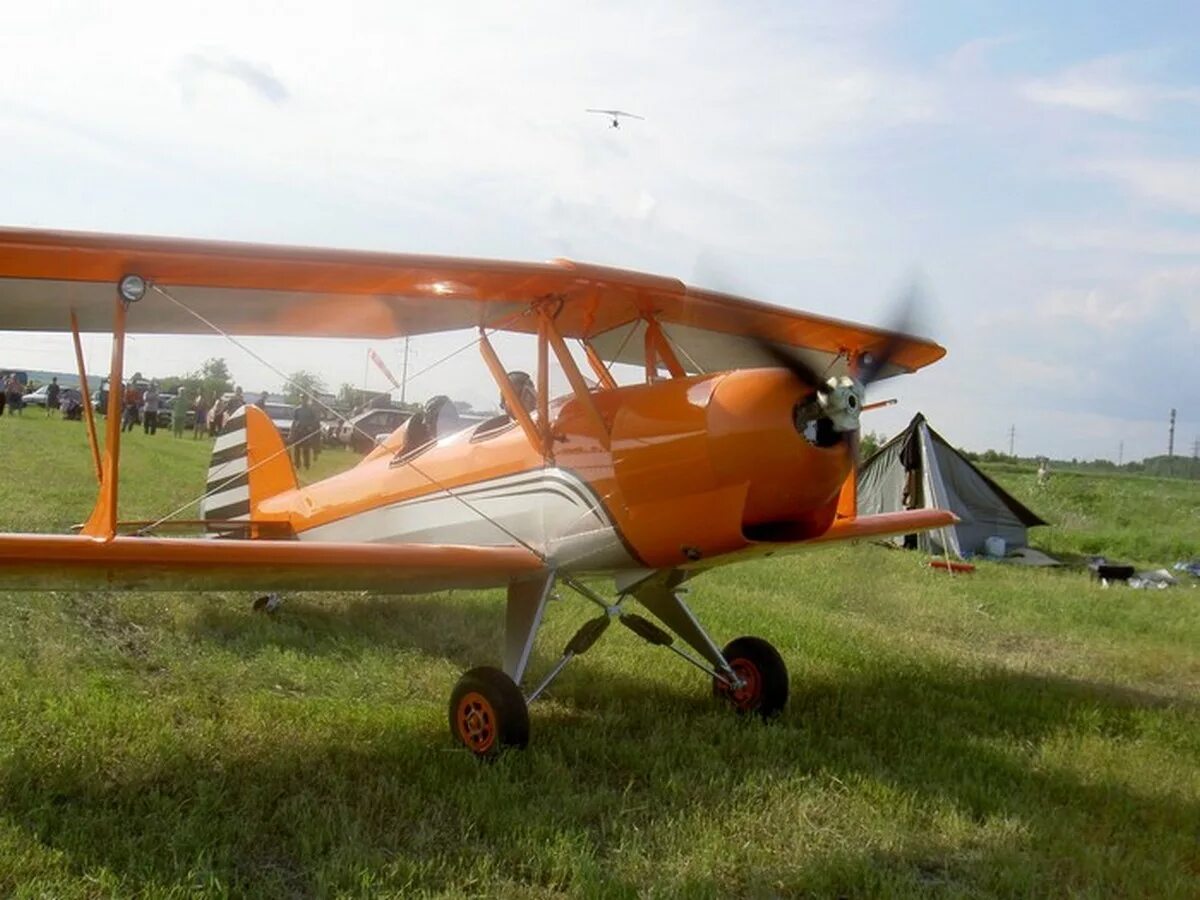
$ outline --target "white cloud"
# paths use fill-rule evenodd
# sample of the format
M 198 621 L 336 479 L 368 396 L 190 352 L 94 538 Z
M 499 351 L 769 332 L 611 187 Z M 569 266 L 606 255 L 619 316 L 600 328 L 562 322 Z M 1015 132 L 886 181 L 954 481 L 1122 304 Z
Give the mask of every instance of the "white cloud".
M 1021 87 L 1022 96 L 1037 104 L 1070 108 L 1084 112 L 1104 115 L 1137 122 L 1147 120 L 1160 105 L 1173 102 L 1200 104 L 1200 90 L 1149 83 L 1132 76 L 1129 71 L 1143 63 L 1136 55 L 1125 54 L 1096 59 L 1066 69 L 1049 78 L 1027 80 Z
M 277 104 L 287 101 L 289 94 L 287 87 L 266 68 L 244 59 L 228 55 L 192 53 L 185 56 L 181 63 L 178 76 L 185 100 L 190 102 L 202 81 L 211 76 L 230 80 L 270 103 Z
M 1086 171 L 1117 182 L 1138 197 L 1160 207 L 1180 210 L 1193 214 L 1200 214 L 1200 158 L 1184 159 L 1166 159 L 1141 157 L 1096 160 L 1083 164 Z
M 1038 300 L 1034 314 L 1041 320 L 1067 320 L 1116 337 L 1132 337 L 1131 326 L 1155 323 L 1160 334 L 1170 333 L 1176 337 L 1189 330 L 1200 333 L 1200 265 L 1187 265 L 1142 271 L 1127 280 L 1109 280 L 1101 286 L 1058 287 L 1048 290 Z
M 1100 251 L 1115 253 L 1158 256 L 1200 256 L 1200 232 L 1149 226 L 1140 228 L 1121 224 L 1094 225 L 1064 222 L 1055 224 L 1037 223 L 1026 226 L 1023 230 L 1024 237 L 1034 246 L 1063 251 Z
M 991 59 L 998 49 L 1018 42 L 1022 39 L 1016 35 L 1007 34 L 980 37 L 969 40 L 960 45 L 945 57 L 944 64 L 949 71 L 958 75 L 969 75 L 986 70 Z

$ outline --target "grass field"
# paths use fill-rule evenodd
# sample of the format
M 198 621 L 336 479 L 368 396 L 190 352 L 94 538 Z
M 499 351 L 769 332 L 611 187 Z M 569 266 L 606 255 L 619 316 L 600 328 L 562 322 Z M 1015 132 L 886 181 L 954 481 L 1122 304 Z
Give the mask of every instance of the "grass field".
M 781 896 L 1197 896 L 1200 892 L 1200 590 L 1101 590 L 1078 571 L 1035 571 L 982 563 L 972 576 L 938 576 L 915 554 L 862 545 L 720 570 L 695 581 L 691 604 L 719 641 L 754 632 L 777 644 L 792 670 L 790 709 L 772 726 L 738 720 L 710 699 L 704 678 L 669 654 L 615 628 L 534 704 L 532 748 L 485 767 L 451 745 L 445 722 L 445 700 L 462 669 L 497 660 L 503 605 L 497 592 L 409 598 L 292 595 L 276 617 L 254 615 L 244 595 L 12 593 L 0 597 L 0 892 L 21 897 L 194 896 Z M 1057 478 L 1039 495 L 1026 473 L 993 473 L 1057 526 L 1036 537 L 1052 551 L 1100 552 L 1162 565 L 1199 548 L 1200 494 L 1194 484 L 1131 478 Z M 86 516 L 94 490 L 82 427 L 30 415 L 0 420 L 0 529 L 61 530 Z M 136 433 L 127 441 L 122 515 L 137 519 L 163 513 L 201 491 L 207 445 Z M 553 604 L 538 643 L 533 673 L 542 672 L 591 610 L 580 602 Z M 320 457 L 322 472 L 350 461 L 336 450 Z
M 1031 530 L 1031 541 L 1055 555 L 1102 555 L 1147 566 L 1161 567 L 1200 554 L 1200 480 L 1158 478 L 1136 475 L 1053 473 L 1045 485 L 1037 486 L 1035 469 L 1004 464 L 984 465 L 983 469 L 1054 526 Z

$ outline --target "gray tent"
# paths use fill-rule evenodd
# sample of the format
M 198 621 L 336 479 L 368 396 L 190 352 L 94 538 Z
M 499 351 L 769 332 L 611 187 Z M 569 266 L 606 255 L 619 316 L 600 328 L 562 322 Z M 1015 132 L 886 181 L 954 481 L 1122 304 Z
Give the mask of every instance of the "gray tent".
M 916 546 L 927 552 L 940 555 L 947 552 L 957 557 L 983 553 L 987 537 L 1002 537 L 1007 547 L 1022 547 L 1027 545 L 1027 527 L 1048 524 L 1013 497 L 965 458 L 928 425 L 923 415 L 918 413 L 907 428 L 888 442 L 862 466 L 859 475 L 857 499 L 859 515 L 865 515 L 920 508 L 938 508 L 951 510 L 961 519 L 960 524 L 916 536 Z M 897 542 L 913 546 L 910 536 L 897 538 Z

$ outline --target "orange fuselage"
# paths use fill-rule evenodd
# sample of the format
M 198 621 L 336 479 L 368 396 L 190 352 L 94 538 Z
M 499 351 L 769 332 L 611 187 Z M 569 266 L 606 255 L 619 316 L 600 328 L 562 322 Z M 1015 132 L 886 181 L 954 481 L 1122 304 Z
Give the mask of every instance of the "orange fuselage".
M 824 533 L 835 517 L 838 494 L 853 464 L 846 440 L 818 448 L 795 427 L 795 409 L 805 391 L 783 370 L 759 369 L 696 376 L 593 392 L 591 396 L 607 428 L 606 437 L 572 395 L 550 406 L 552 453 L 545 459 L 515 424 L 485 431 L 475 425 L 406 456 L 377 450 L 355 468 L 315 484 L 280 493 L 255 503 L 253 520 L 284 522 L 303 539 L 378 542 L 433 542 L 494 545 L 527 543 L 563 569 L 593 571 L 640 567 L 670 567 L 738 551 L 757 541 L 808 539 Z

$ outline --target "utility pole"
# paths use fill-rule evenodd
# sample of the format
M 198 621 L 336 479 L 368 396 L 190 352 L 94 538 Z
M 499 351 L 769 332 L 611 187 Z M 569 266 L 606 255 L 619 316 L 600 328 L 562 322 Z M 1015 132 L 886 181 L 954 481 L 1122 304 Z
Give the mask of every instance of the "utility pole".
M 1123 465 L 1123 441 L 1119 442 L 1118 461 L 1118 469 Z
M 1174 444 L 1176 417 L 1176 409 L 1172 408 L 1170 411 L 1169 424 L 1168 455 L 1167 467 L 1168 471 L 1168 475 L 1174 475 L 1174 470 L 1173 458 L 1174 456 Z
M 1192 478 L 1200 477 L 1200 437 L 1198 437 L 1194 440 L 1193 449 Z
M 1015 436 L 1015 424 L 1010 427 L 1009 440 L 1009 456 L 1014 458 Z

